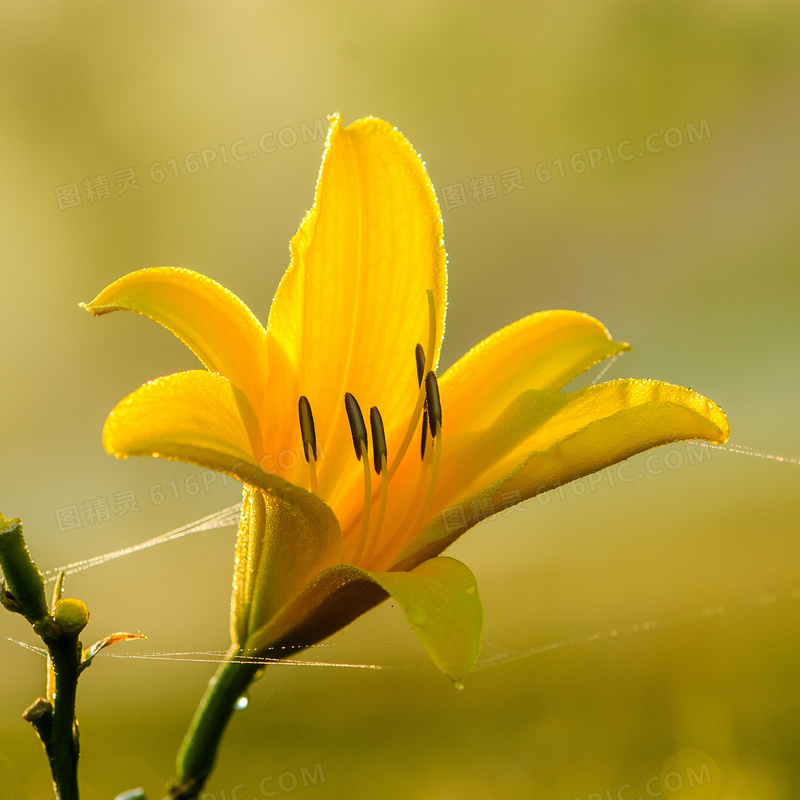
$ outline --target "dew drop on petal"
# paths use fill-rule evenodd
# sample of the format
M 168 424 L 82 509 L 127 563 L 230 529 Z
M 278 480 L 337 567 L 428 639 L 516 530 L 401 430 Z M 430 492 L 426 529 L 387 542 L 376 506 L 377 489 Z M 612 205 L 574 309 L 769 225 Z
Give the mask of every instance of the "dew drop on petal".
M 462 682 L 458 681 L 454 681 L 454 688 L 460 691 L 464 689 L 464 685 Z
M 244 695 L 239 697 L 235 703 L 233 707 L 237 710 L 243 710 L 247 708 L 249 704 L 249 698 Z

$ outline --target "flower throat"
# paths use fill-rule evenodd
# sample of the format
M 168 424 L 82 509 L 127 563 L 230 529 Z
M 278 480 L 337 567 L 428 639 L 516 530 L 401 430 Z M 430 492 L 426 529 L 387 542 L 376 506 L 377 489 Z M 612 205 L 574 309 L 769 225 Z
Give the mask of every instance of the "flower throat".
M 380 542 L 388 499 L 388 485 L 405 456 L 421 418 L 420 448 L 421 468 L 407 516 L 400 529 L 413 530 L 417 527 L 433 494 L 441 460 L 441 442 L 442 410 L 437 379 L 432 367 L 436 338 L 436 319 L 433 292 L 428 289 L 429 331 L 427 352 L 420 343 L 415 346 L 415 354 L 418 389 L 415 406 L 397 453 L 390 465 L 383 420 L 379 410 L 375 405 L 369 409 L 369 436 L 363 414 L 356 398 L 349 392 L 345 393 L 344 402 L 356 457 L 363 465 L 364 500 L 358 539 L 345 540 L 344 545 L 349 562 L 356 565 L 377 564 L 390 555 L 391 541 Z M 299 398 L 298 409 L 304 457 L 309 466 L 309 488 L 312 493 L 317 493 L 317 438 L 311 405 L 304 394 Z M 378 505 L 376 516 L 372 514 L 373 496 L 372 469 L 379 478 Z M 369 456 L 370 437 L 372 444 L 372 467 Z M 427 446 L 428 433 L 431 439 L 431 447 Z

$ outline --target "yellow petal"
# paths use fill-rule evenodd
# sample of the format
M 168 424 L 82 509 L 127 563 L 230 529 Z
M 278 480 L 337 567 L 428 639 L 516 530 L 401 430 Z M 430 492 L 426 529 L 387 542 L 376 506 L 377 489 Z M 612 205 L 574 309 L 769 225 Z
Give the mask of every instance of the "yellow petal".
M 257 420 L 248 400 L 240 390 L 221 376 L 198 370 L 168 375 L 149 382 L 121 401 L 111 412 L 104 427 L 103 442 L 107 451 L 118 457 L 141 456 L 161 457 L 193 464 L 230 475 L 246 484 L 302 504 L 299 496 L 307 493 L 278 476 L 271 454 L 263 455 L 257 447 L 260 437 Z M 324 505 L 315 497 L 312 504 Z
M 522 319 L 493 334 L 474 347 L 442 375 L 439 384 L 448 431 L 453 434 L 480 429 L 493 422 L 502 410 L 520 393 L 529 389 L 558 391 L 578 375 L 600 361 L 630 348 L 627 344 L 614 342 L 603 325 L 588 315 L 572 311 L 555 310 L 536 313 Z
M 473 436 L 464 436 L 445 447 L 441 473 L 433 509 L 436 515 L 421 534 L 410 542 L 394 563 L 404 570 L 438 553 L 474 523 L 468 510 L 474 507 L 502 509 L 511 497 L 515 503 L 596 471 L 655 446 L 683 440 L 700 439 L 716 443 L 726 442 L 730 432 L 727 419 L 718 406 L 692 390 L 655 381 L 632 380 L 611 382 L 565 394 L 530 391 L 521 395 L 489 429 Z M 445 525 L 448 510 L 466 509 L 461 527 L 454 530 Z
M 246 485 L 237 541 L 232 603 L 232 641 L 246 648 L 255 648 L 256 644 L 247 640 L 250 634 L 271 620 L 286 603 L 297 595 L 303 585 L 321 571 L 340 561 L 342 534 L 333 512 L 315 495 L 286 483 L 278 489 L 274 487 L 269 494 Z
M 241 391 L 221 376 L 198 370 L 165 376 L 145 384 L 120 402 L 111 412 L 104 425 L 103 442 L 107 451 L 119 457 L 138 456 L 156 456 L 198 464 L 216 470 L 233 474 L 236 463 L 247 464 L 257 469 L 259 455 L 252 443 L 259 440 L 258 423 L 247 399 Z
M 386 426 L 390 450 L 397 447 L 417 396 L 417 382 L 414 352 L 417 343 L 428 343 L 429 318 L 427 290 L 433 291 L 436 311 L 436 359 L 443 330 L 446 299 L 446 277 L 441 218 L 434 191 L 421 160 L 407 140 L 387 122 L 373 118 L 362 119 L 342 129 L 337 116 L 331 124 L 313 205 L 291 243 L 291 264 L 280 285 L 271 308 L 268 329 L 298 373 L 294 404 L 301 393 L 309 397 L 325 459 L 319 463 L 320 494 L 327 498 L 343 470 L 357 470 L 342 400 L 346 391 L 353 393 L 363 409 L 378 405 Z
M 172 267 L 160 267 L 140 270 L 126 275 L 110 285 L 85 307 L 96 316 L 119 310 L 132 311 L 150 318 L 162 325 L 183 341 L 209 370 L 224 376 L 242 391 L 259 414 L 263 413 L 264 397 L 268 375 L 268 351 L 266 331 L 247 306 L 235 295 L 211 279 L 190 270 Z
M 409 572 L 369 572 L 351 565 L 337 565 L 316 576 L 278 616 L 251 637 L 247 648 L 271 646 L 276 654 L 281 654 L 280 647 L 298 648 L 312 645 L 339 630 L 390 595 L 395 599 L 437 666 L 454 680 L 459 681 L 472 669 L 479 653 L 482 615 L 474 577 L 467 567 L 454 559 L 441 557 L 421 564 Z
M 587 426 L 624 410 L 644 406 L 668 406 L 674 418 L 686 421 L 688 435 L 678 435 L 663 441 L 691 438 L 698 438 L 722 441 L 727 439 L 729 428 L 724 413 L 714 404 L 690 389 L 652 380 L 619 380 L 588 387 L 571 393 L 558 393 L 533 390 L 523 393 L 513 401 L 490 427 L 482 431 L 446 440 L 437 494 L 441 498 L 452 499 L 493 481 L 512 470 L 531 452 L 543 451 Z M 664 432 L 659 429 L 653 429 L 656 436 Z

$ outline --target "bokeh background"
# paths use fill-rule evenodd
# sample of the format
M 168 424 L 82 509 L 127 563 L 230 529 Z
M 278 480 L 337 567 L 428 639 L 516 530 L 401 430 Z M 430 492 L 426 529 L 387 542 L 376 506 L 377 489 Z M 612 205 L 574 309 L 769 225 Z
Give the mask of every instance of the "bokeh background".
M 149 460 L 115 462 L 101 447 L 102 420 L 116 402 L 147 379 L 196 365 L 190 353 L 158 326 L 130 314 L 95 320 L 77 307 L 118 276 L 145 266 L 180 265 L 209 274 L 242 297 L 263 319 L 288 258 L 287 243 L 312 200 L 327 113 L 382 116 L 397 125 L 421 152 L 443 200 L 451 284 L 444 366 L 488 333 L 536 309 L 573 308 L 593 314 L 635 349 L 612 365 L 607 377 L 654 377 L 690 386 L 716 400 L 730 414 L 734 443 L 773 455 L 800 456 L 800 224 L 800 6 L 790 2 L 501 2 L 468 5 L 447 0 L 319 3 L 6 2 L 0 8 L 0 371 L 0 510 L 23 519 L 33 555 L 47 569 L 140 542 L 236 502 L 236 488 L 188 466 Z M 798 463 L 677 444 L 480 524 L 451 550 L 476 573 L 485 609 L 485 647 L 479 667 L 459 693 L 430 663 L 397 609 L 385 604 L 306 657 L 315 661 L 382 666 L 382 670 L 283 665 L 269 668 L 232 724 L 206 798 L 392 798 L 607 798 L 662 797 L 779 800 L 800 796 L 800 592 Z M 137 654 L 225 649 L 234 529 L 192 535 L 71 577 L 66 594 L 84 598 L 93 613 L 86 643 L 115 630 L 143 630 L 149 639 L 116 651 Z M 80 681 L 81 781 L 85 798 L 108 798 L 140 784 L 159 798 L 183 732 L 214 665 L 193 660 L 99 659 Z M 5 637 L 35 642 L 20 618 L 0 614 L 0 799 L 50 797 L 44 752 L 19 713 L 43 691 L 43 660 Z M 117 502 L 132 492 L 140 510 L 121 513 Z

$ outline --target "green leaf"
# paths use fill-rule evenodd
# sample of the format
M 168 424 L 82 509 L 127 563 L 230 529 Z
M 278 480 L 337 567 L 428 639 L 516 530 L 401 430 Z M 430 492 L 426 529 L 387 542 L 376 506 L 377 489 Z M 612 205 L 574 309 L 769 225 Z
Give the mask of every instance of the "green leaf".
M 461 562 L 449 557 L 439 557 L 422 563 L 410 572 L 371 573 L 373 579 L 387 591 L 401 608 L 409 623 L 439 669 L 458 683 L 472 670 L 479 655 L 482 625 L 482 607 L 478 596 L 476 581 L 471 571 Z
M 280 657 L 304 647 L 310 646 L 333 634 L 389 596 L 395 600 L 438 668 L 458 683 L 473 667 L 479 654 L 482 622 L 482 611 L 474 576 L 463 563 L 448 557 L 438 557 L 419 565 L 409 572 L 385 572 L 373 573 L 351 565 L 341 564 L 326 569 L 306 584 L 302 591 L 273 618 L 249 637 L 247 644 L 248 651 L 260 651 L 262 655 Z

